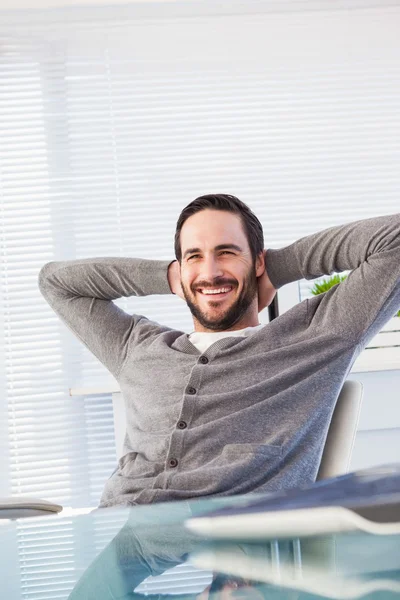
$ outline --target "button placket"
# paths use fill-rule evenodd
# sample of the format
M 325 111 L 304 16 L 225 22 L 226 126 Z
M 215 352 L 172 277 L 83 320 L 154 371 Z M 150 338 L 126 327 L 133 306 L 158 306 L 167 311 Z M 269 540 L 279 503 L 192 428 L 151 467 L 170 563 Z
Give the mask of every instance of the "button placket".
M 189 427 L 192 417 L 195 412 L 196 400 L 194 397 L 198 392 L 200 386 L 203 370 L 200 366 L 209 362 L 208 357 L 200 356 L 199 361 L 194 364 L 190 377 L 190 384 L 188 384 L 184 391 L 182 410 L 174 431 L 171 436 L 170 443 L 166 460 L 166 478 L 163 486 L 166 490 L 172 477 L 173 480 L 173 472 L 179 464 L 183 456 L 182 452 L 186 434 L 182 431 Z

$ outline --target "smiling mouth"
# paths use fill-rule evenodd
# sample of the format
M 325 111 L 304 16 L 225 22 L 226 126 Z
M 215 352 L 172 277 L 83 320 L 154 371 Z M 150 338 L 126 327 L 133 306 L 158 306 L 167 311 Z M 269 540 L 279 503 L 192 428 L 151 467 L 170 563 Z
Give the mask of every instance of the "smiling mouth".
M 207 293 L 201 289 L 198 289 L 197 292 L 201 294 L 204 297 L 211 299 L 222 299 L 226 297 L 232 292 L 234 288 L 231 286 L 226 286 L 222 289 L 226 289 L 228 291 L 224 291 L 219 293 Z

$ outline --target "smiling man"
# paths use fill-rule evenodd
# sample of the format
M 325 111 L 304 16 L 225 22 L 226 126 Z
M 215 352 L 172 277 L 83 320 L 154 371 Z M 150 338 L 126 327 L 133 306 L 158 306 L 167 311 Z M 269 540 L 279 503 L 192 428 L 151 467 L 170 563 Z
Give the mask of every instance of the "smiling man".
M 280 490 L 315 482 L 332 413 L 344 381 L 359 353 L 400 308 L 400 214 L 371 218 L 337 226 L 306 236 L 283 248 L 265 250 L 261 224 L 248 206 L 229 194 L 210 194 L 198 198 L 185 207 L 178 219 L 175 237 L 175 260 L 106 257 L 47 263 L 39 273 L 39 288 L 51 307 L 119 382 L 126 406 L 127 428 L 123 456 L 105 485 L 100 506 L 141 504 L 182 499 Z M 137 314 L 129 315 L 112 302 L 119 297 L 173 293 L 183 298 L 193 315 L 194 331 L 189 335 Z M 258 313 L 271 303 L 279 287 L 299 279 L 311 279 L 351 269 L 348 278 L 325 293 L 304 300 L 269 323 L 259 324 Z

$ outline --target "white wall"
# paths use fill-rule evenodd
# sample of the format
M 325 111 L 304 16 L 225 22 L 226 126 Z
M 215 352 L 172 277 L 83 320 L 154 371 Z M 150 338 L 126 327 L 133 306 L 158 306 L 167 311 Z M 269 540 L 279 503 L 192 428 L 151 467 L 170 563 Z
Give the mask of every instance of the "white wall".
M 358 430 L 351 465 L 351 470 L 400 461 L 400 370 L 350 374 L 348 379 L 361 381 L 364 386 L 363 402 Z
M 38 10 L 52 8 L 63 8 L 77 6 L 110 6 L 114 5 L 115 6 L 127 4 L 152 3 L 152 0 L 118 0 L 117 2 L 110 0 L 14 0 L 11 6 L 9 1 L 5 0 L 0 0 L 0 10 L 11 10 L 31 9 Z M 157 0 L 157 4 L 161 3 L 168 4 L 175 4 L 174 0 Z
M 218 4 L 213 0 L 79 0 L 0 0 L 0 11 L 35 10 L 74 7 L 96 6 L 113 7 L 117 10 L 119 6 L 134 5 L 140 6 L 140 10 L 147 9 L 151 12 L 154 5 L 165 5 L 168 10 L 178 6 L 180 10 L 186 11 L 190 5 L 189 9 L 193 15 L 193 6 L 197 6 L 196 10 L 200 13 L 221 13 L 225 14 L 242 13 L 261 13 L 270 10 L 274 12 L 286 12 L 295 10 L 311 10 L 349 8 L 375 7 L 379 4 L 380 7 L 396 5 L 396 0 L 382 0 L 377 4 L 376 0 L 299 0 L 252 0 L 219 0 Z

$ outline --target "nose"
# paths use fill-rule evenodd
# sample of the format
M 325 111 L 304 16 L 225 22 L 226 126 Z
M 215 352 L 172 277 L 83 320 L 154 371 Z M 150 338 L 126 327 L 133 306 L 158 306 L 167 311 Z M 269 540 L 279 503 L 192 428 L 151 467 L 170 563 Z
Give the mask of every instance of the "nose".
M 205 257 L 203 262 L 200 276 L 201 280 L 205 282 L 212 283 L 218 278 L 222 277 L 224 273 L 222 266 L 218 258 L 213 255 Z

